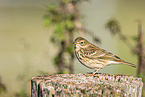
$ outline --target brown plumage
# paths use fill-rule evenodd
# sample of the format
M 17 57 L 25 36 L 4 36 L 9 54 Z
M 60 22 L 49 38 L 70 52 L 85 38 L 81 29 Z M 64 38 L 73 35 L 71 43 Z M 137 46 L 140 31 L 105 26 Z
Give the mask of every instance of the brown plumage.
M 92 44 L 85 39 L 81 37 L 77 37 L 79 38 L 76 38 L 74 42 L 75 46 L 74 45 L 75 53 L 75 54 L 80 63 L 88 67 L 88 68 L 95 69 L 96 71 L 96 72 L 106 66 L 112 64 L 124 64 L 134 67 L 135 67 L 137 66 L 133 64 L 122 60 L 122 59 L 115 55 L 111 53 L 106 51 L 106 50 L 100 48 Z

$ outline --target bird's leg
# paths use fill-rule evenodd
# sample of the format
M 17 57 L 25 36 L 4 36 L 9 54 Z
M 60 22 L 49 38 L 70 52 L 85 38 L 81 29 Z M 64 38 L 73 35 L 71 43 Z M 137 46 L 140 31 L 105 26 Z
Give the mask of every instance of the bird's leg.
M 102 68 L 99 68 L 96 70 L 91 74 L 86 74 L 84 75 L 91 76 L 95 76 L 95 74 Z
M 95 76 L 95 74 L 102 68 L 99 68 L 93 72 L 93 76 Z

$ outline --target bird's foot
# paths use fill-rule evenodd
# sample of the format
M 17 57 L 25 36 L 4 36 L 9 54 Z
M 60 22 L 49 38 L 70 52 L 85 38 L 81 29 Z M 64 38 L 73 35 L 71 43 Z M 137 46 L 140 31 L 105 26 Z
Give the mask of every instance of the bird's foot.
M 83 75 L 90 76 L 96 76 L 94 77 L 100 76 L 98 75 L 102 73 L 94 72 L 90 72 L 92 73 L 87 73 Z
M 83 75 L 89 76 L 93 76 L 93 72 L 89 72 Z
M 84 74 L 87 76 L 93 76 L 93 74 Z

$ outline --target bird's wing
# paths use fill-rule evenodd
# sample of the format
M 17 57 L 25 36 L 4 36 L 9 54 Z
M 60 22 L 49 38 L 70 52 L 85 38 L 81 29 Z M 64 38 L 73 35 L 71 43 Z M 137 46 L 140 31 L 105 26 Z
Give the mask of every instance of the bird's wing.
M 84 56 L 91 59 L 96 59 L 96 58 L 108 60 L 115 60 L 118 61 L 116 60 L 121 59 L 117 56 L 112 54 L 113 53 L 108 52 L 105 50 L 101 49 L 97 47 L 98 48 L 94 47 L 96 48 L 90 48 L 92 47 L 88 48 L 85 50 L 84 51 Z

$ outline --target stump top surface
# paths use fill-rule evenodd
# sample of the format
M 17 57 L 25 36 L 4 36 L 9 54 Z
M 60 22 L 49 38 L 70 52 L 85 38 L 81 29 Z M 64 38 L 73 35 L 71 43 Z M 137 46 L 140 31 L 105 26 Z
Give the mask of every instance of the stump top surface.
M 90 82 L 95 82 L 93 81 L 98 82 L 106 81 L 117 82 L 126 82 L 128 83 L 136 81 L 138 82 L 142 82 L 142 78 L 139 78 L 132 76 L 120 74 L 113 75 L 109 74 L 97 74 L 94 76 L 88 76 L 84 74 L 78 73 L 80 74 L 55 74 L 47 75 L 43 75 L 36 77 L 32 77 L 32 80 L 43 81 L 41 80 L 46 81 L 52 80 L 55 81 L 70 82 L 74 82 L 72 81 L 77 82 L 82 81 L 82 83 L 85 82 L 83 83 Z

